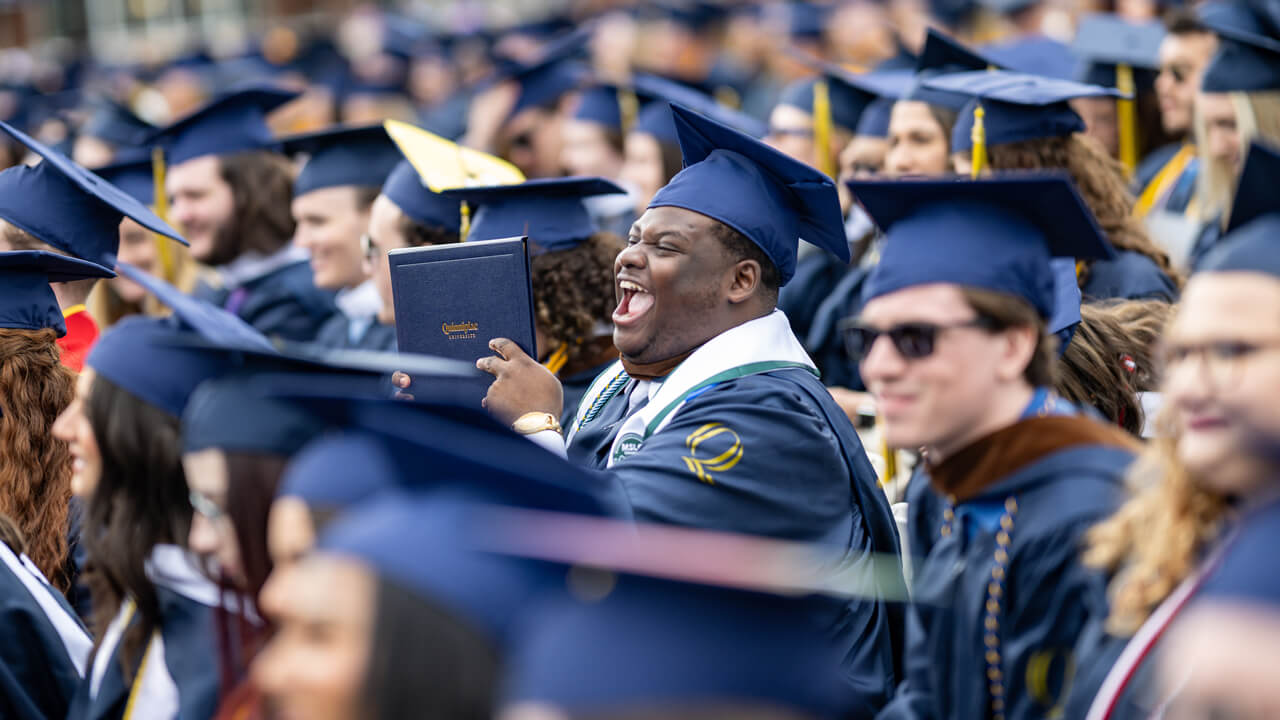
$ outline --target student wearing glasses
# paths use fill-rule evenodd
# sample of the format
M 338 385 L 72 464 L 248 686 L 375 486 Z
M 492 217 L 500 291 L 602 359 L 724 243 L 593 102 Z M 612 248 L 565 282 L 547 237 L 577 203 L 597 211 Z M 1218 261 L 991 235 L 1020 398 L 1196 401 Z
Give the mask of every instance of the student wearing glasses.
M 296 226 L 293 244 L 308 251 L 315 284 L 321 290 L 336 292 L 335 302 L 339 310 L 322 325 L 314 342 L 325 347 L 379 350 L 394 349 L 394 333 L 376 321 L 382 303 L 364 260 L 361 238 L 367 228 L 373 204 L 389 174 L 403 157 L 380 124 L 366 127 L 329 130 L 291 138 L 283 143 L 287 152 L 308 156 L 295 181 L 291 210 Z
M 845 327 L 851 351 L 861 358 L 860 372 L 881 413 L 883 434 L 890 448 L 924 449 L 922 470 L 910 485 L 908 524 L 915 576 L 907 623 L 904 682 L 880 718 L 1023 718 L 1052 716 L 1065 700 L 1074 661 L 1073 646 L 1101 583 L 1079 564 L 1077 548 L 1082 532 L 1115 509 L 1134 442 L 1119 429 L 1093 420 L 1051 391 L 1058 344 L 1046 328 L 1056 304 L 1052 257 L 1097 257 L 1112 254 L 1077 193 L 1063 175 L 966 180 L 855 181 L 850 187 L 887 236 L 881 260 L 868 279 L 858 323 Z

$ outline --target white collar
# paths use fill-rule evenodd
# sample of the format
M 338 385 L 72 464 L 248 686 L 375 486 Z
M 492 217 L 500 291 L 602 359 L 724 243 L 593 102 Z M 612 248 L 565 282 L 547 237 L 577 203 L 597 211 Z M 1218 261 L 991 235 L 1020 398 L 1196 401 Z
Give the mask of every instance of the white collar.
M 368 279 L 356 286 L 342 289 L 336 294 L 335 302 L 341 312 L 349 318 L 355 319 L 376 316 L 383 304 L 372 279 Z
M 164 587 L 191 600 L 210 607 L 215 607 L 219 604 L 220 592 L 216 584 L 199 571 L 194 558 L 187 550 L 175 545 L 160 544 L 153 547 L 151 554 L 145 563 L 145 570 L 148 578 L 158 586 Z
M 291 243 L 268 256 L 254 251 L 245 252 L 231 262 L 215 269 L 225 288 L 235 288 L 289 265 L 309 259 L 310 255 L 308 251 Z

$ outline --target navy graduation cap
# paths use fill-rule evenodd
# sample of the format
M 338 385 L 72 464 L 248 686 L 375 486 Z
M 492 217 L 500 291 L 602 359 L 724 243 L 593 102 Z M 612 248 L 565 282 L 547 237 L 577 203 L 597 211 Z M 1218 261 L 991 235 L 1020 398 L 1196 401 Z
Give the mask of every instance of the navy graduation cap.
M 414 220 L 425 225 L 442 227 L 451 231 L 458 232 L 461 228 L 461 204 L 458 200 L 433 191 L 426 185 L 408 160 L 401 160 L 390 173 L 382 187 L 381 193 L 389 198 L 408 216 Z
M 887 237 L 881 260 L 868 277 L 863 294 L 864 304 L 879 296 L 917 285 L 944 283 L 989 290 L 1023 298 L 1048 321 L 1055 310 L 1055 278 L 1049 259 L 1057 257 L 1081 259 L 1109 258 L 1114 254 L 1089 210 L 1064 173 L 1019 173 L 975 180 L 941 180 L 851 181 L 847 186 Z
M 1119 88 L 1118 72 L 1122 66 L 1134 70 L 1156 71 L 1159 65 L 1159 47 L 1167 32 L 1160 22 L 1134 23 L 1111 14 L 1096 13 L 1086 16 L 1081 21 L 1071 48 L 1084 62 L 1079 78 L 1082 82 Z
M 147 137 L 157 129 L 154 125 L 140 118 L 130 109 L 108 97 L 99 97 L 94 100 L 91 113 L 79 132 L 82 135 L 94 137 L 120 147 L 136 147 L 144 144 Z
M 855 130 L 861 115 L 871 103 L 882 97 L 899 95 L 905 88 L 905 81 L 909 76 L 902 73 L 854 73 L 832 63 L 825 62 L 801 52 L 797 51 L 790 54 L 818 72 L 820 76 L 796 81 L 785 87 L 777 104 L 797 107 L 816 116 L 815 88 L 820 81 L 825 81 L 828 90 L 831 119 L 832 123 L 851 132 Z
M 306 502 L 309 507 L 332 509 L 350 507 L 385 490 L 397 488 L 401 483 L 390 449 L 383 440 L 372 434 L 355 431 L 340 431 L 324 435 L 310 442 L 292 458 L 283 475 L 277 497 L 296 497 Z
M 650 135 L 661 142 L 674 145 L 678 144 L 678 135 L 671 109 L 671 105 L 680 105 L 753 137 L 762 137 L 766 131 L 765 126 L 754 117 L 727 107 L 708 95 L 680 83 L 652 75 L 637 75 L 632 78 L 633 87 L 639 96 L 653 99 L 642 107 L 631 131 Z
M 277 144 L 266 121 L 267 114 L 299 96 L 297 92 L 267 85 L 256 85 L 226 93 L 174 123 L 153 133 L 146 144 L 162 146 L 167 164 L 174 165 L 207 155 L 222 155 L 245 151 L 276 148 Z
M 148 206 L 154 202 L 154 169 L 150 159 L 116 161 L 109 165 L 97 168 L 93 172 L 109 182 L 143 205 Z
M 1218 50 L 1206 68 L 1202 77 L 1201 91 L 1213 93 L 1270 91 L 1280 90 L 1280 46 L 1280 42 L 1264 36 L 1241 32 L 1220 36 Z
M 608 180 L 590 177 L 532 179 L 515 185 L 451 189 L 442 192 L 444 196 L 468 203 L 474 209 L 468 236 L 468 240 L 488 240 L 528 236 L 531 254 L 572 249 L 599 230 L 583 202 L 584 198 L 601 195 L 624 194 L 625 190 Z
M 1085 97 L 1123 97 L 1117 89 L 1006 71 L 984 71 L 952 74 L 924 81 L 926 86 L 950 93 L 966 95 L 970 98 L 959 116 L 953 129 L 952 151 L 972 150 L 976 134 L 989 146 L 1052 137 L 1066 136 L 1086 130 L 1084 122 L 1068 103 L 1070 99 Z M 983 134 L 974 133 L 981 108 Z
M 214 448 L 226 451 L 288 456 L 293 454 L 327 429 L 324 422 L 294 405 L 265 397 L 257 388 L 263 379 L 254 373 L 250 364 L 249 369 L 240 368 L 223 375 L 211 378 L 200 384 L 191 395 L 182 415 L 183 451 L 189 453 Z
M 291 154 L 307 154 L 307 160 L 294 182 L 294 195 L 299 196 L 320 189 L 340 186 L 381 187 L 393 170 L 404 158 L 381 124 L 368 126 L 332 129 L 290 137 L 281 141 L 284 151 Z
M 836 187 L 830 177 L 773 149 L 755 139 L 684 108 L 672 106 L 685 168 L 657 193 L 648 207 L 679 207 L 725 223 L 756 243 L 775 264 L 785 285 L 794 275 L 800 238 L 848 262 L 850 257 Z
M 1070 46 L 1049 37 L 1041 35 L 1026 35 L 995 44 L 985 46 L 981 48 L 982 54 L 992 61 L 998 66 L 1017 71 L 1065 80 L 1076 79 L 1079 59 Z
M 958 41 L 935 29 L 929 27 L 924 46 L 916 61 L 914 82 L 902 93 L 902 99 L 919 101 L 959 111 L 969 99 L 963 94 L 939 90 L 924 84 L 927 79 L 949 74 L 998 68 L 994 61 L 966 47 Z
M 593 123 L 615 130 L 621 130 L 623 126 L 622 112 L 618 94 L 619 90 L 616 86 L 608 85 L 598 85 L 582 91 L 579 96 L 579 101 L 573 116 L 576 120 Z
M 556 41 L 541 58 L 533 63 L 516 67 L 508 75 L 520 85 L 520 91 L 517 99 L 509 114 L 509 118 L 528 108 L 549 106 L 566 93 L 578 87 L 586 76 L 587 71 L 577 58 L 584 51 L 587 34 L 575 31 L 562 40 Z
M 0 252 L 0 328 L 23 330 L 54 329 L 60 338 L 66 333 L 63 314 L 49 283 L 95 278 L 113 277 L 114 273 L 100 265 L 46 251 Z
M 149 230 L 186 244 L 177 232 L 136 199 L 58 152 L 5 123 L 0 122 L 0 128 L 43 159 L 33 167 L 19 165 L 0 172 L 0 217 L 34 236 L 39 240 L 76 257 L 108 266 L 114 265 L 119 241 L 118 228 L 123 217 L 130 217 Z
M 1256 142 L 1251 145 L 1245 159 L 1225 235 L 1222 241 L 1208 253 L 1199 268 L 1199 272 L 1227 272 L 1231 271 L 1260 272 L 1280 277 L 1280 254 L 1276 251 L 1280 236 L 1280 203 L 1276 196 L 1276 187 L 1280 180 L 1280 151 Z

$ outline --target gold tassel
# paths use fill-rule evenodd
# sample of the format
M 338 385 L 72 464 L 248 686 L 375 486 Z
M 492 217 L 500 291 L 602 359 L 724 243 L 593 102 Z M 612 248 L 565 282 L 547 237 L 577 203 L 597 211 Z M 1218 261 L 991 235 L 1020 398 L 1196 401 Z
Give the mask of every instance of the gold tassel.
M 562 343 L 543 364 L 552 374 L 558 375 L 563 368 L 567 361 L 568 351 L 567 344 Z
M 1129 97 L 1117 99 L 1117 121 L 1119 136 L 1119 158 L 1128 176 L 1132 177 L 1138 162 L 1138 145 L 1139 141 L 1135 105 L 1136 85 L 1132 68 L 1124 63 L 1116 66 L 1116 88 Z
M 813 110 L 814 144 L 818 168 L 821 172 L 835 179 L 836 173 L 832 144 L 833 126 L 828 83 L 825 79 L 818 79 L 813 86 Z
M 620 113 L 622 136 L 626 136 L 634 126 L 639 110 L 639 101 L 634 89 L 619 87 L 617 93 L 617 97 Z
M 464 242 L 469 232 L 470 220 L 470 208 L 466 201 L 460 202 L 460 225 L 459 238 L 460 242 Z
M 157 147 L 152 150 L 153 191 L 154 211 L 161 220 L 168 224 L 168 208 L 167 193 L 165 189 L 167 170 L 163 148 Z M 164 273 L 163 277 L 168 280 L 172 280 L 174 276 L 175 259 L 168 239 L 154 234 L 152 239 L 156 246 Z
M 883 429 L 883 424 L 879 416 L 877 416 L 876 422 L 885 470 L 884 477 L 880 479 L 879 486 L 885 488 L 896 479 L 897 473 L 897 460 L 895 450 L 889 446 L 885 437 Z
M 986 136 L 984 121 L 985 110 L 979 103 L 974 110 L 974 120 L 971 132 L 972 149 L 971 158 L 971 178 L 977 179 L 987 165 Z

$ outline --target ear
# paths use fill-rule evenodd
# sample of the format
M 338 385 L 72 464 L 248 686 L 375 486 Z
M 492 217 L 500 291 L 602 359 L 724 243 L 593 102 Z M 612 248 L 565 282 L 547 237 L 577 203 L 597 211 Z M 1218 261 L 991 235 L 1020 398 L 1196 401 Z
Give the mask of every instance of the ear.
M 747 259 L 736 262 L 729 270 L 729 284 L 727 298 L 730 304 L 738 304 L 746 301 L 754 296 L 761 281 L 762 270 L 760 264 L 755 260 Z
M 1034 356 L 1039 339 L 1037 331 L 1034 327 L 1028 326 L 1007 328 L 1001 333 L 1004 340 L 1004 346 L 997 369 L 997 375 L 1000 380 L 1008 382 L 1021 378 Z

